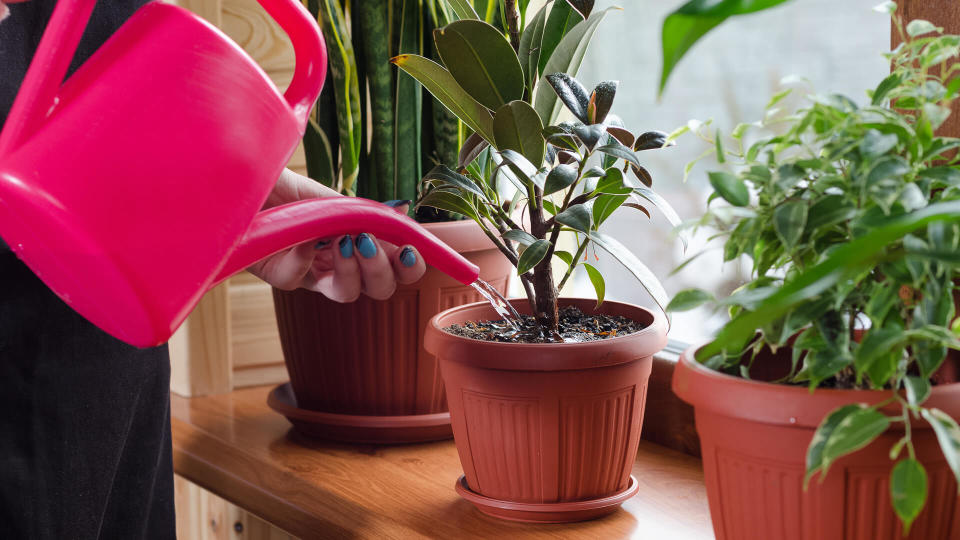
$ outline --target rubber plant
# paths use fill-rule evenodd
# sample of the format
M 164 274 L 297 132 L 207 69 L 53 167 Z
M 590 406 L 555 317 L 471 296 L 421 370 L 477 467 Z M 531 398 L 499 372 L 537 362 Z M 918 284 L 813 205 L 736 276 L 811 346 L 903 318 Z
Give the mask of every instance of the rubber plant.
M 601 247 L 623 263 L 663 307 L 668 297 L 654 275 L 623 245 L 598 229 L 620 206 L 650 215 L 645 205 L 657 206 L 674 223 L 680 223 L 676 212 L 651 188 L 652 176 L 642 167 L 638 152 L 666 146 L 666 134 L 651 130 L 635 136 L 611 111 L 618 82 L 605 80 L 590 92 L 573 77 L 583 60 L 588 43 L 610 8 L 592 13 L 592 2 L 554 2 L 552 9 L 542 8 L 522 26 L 515 1 L 505 3 L 506 35 L 465 8 L 457 14 L 462 18 L 434 31 L 434 41 L 441 63 L 413 54 L 398 55 L 392 61 L 414 77 L 474 132 L 460 149 L 456 170 L 439 164 L 423 177 L 424 187 L 417 206 L 428 206 L 462 214 L 476 221 L 517 270 L 541 333 L 556 338 L 558 325 L 557 289 L 551 263 L 555 257 L 567 265 L 560 286 L 583 264 L 602 303 L 605 287 L 602 275 L 587 262 L 581 262 L 590 244 Z M 577 234 L 576 253 L 556 249 L 559 236 L 564 231 Z M 573 115 L 573 121 L 556 122 L 563 106 Z M 505 182 L 510 188 L 497 189 Z
M 753 278 L 728 297 L 716 301 L 706 290 L 685 290 L 675 296 L 667 309 L 681 312 L 709 301 L 728 309 L 732 320 L 695 357 L 707 367 L 732 375 L 748 377 L 765 350 L 792 348 L 792 368 L 778 382 L 787 385 L 890 391 L 889 399 L 872 405 L 848 403 L 823 418 L 806 452 L 806 483 L 819 473 L 821 482 L 837 459 L 868 446 L 892 426 L 901 426 L 904 434 L 889 453 L 895 462 L 889 480 L 891 504 L 907 532 L 927 501 L 928 474 L 916 456 L 910 426 L 923 420 L 932 426 L 949 468 L 960 481 L 960 426 L 944 411 L 923 405 L 931 392 L 931 379 L 952 349 L 960 349 L 953 293 L 960 252 L 960 139 L 936 135 L 960 87 L 957 59 L 960 36 L 947 35 L 928 21 L 914 20 L 905 26 L 893 18 L 904 43 L 888 55 L 893 71 L 874 88 L 865 107 L 842 95 L 811 95 L 809 107 L 785 118 L 772 110 L 789 90 L 773 97 L 764 123 L 737 126 L 729 138 L 701 134 L 715 145 L 718 161 L 734 165 L 736 172 L 710 171 L 711 202 L 725 201 L 727 205 L 714 205 L 700 223 L 718 227 L 725 236 L 724 260 L 749 259 Z M 766 129 L 778 125 L 779 135 Z

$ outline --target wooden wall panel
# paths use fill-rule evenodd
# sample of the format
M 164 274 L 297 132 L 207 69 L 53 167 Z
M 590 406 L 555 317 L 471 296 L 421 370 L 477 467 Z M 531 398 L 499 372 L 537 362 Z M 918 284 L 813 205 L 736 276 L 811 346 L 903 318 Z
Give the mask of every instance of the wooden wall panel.
M 295 537 L 252 514 L 247 512 L 216 495 L 196 485 L 179 475 L 175 475 L 174 489 L 175 493 L 176 531 L 179 540 L 295 540 Z

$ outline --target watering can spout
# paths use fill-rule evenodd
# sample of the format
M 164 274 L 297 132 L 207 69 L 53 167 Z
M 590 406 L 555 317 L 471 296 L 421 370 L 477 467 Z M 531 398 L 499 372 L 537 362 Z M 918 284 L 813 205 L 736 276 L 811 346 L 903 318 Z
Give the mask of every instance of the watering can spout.
M 250 266 L 256 262 L 285 248 L 314 239 L 367 232 L 379 239 L 399 245 L 409 244 L 415 247 L 427 263 L 462 283 L 469 285 L 479 278 L 479 268 L 446 245 L 412 219 L 381 203 L 355 197 L 332 197 L 297 202 L 263 211 L 255 217 L 248 231 L 225 264 L 214 282 L 218 283 Z

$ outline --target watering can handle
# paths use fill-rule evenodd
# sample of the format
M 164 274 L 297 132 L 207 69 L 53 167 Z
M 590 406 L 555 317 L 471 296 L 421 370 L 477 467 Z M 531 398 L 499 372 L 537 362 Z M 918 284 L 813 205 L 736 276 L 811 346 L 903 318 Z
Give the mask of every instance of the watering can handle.
M 214 281 L 214 285 L 243 270 L 260 260 L 279 251 L 307 241 L 363 232 L 371 233 L 379 239 L 398 245 L 410 244 L 416 248 L 426 263 L 464 284 L 472 284 L 479 276 L 479 268 L 449 247 L 412 219 L 381 203 L 354 197 L 330 197 L 300 201 L 262 211 L 255 217 L 246 234 L 229 258 Z
M 0 156 L 7 154 L 28 139 L 41 124 L 55 103 L 55 97 L 65 76 L 95 4 L 97 0 L 59 0 L 44 33 L 0 135 Z M 257 0 L 261 5 L 289 35 L 295 51 L 296 63 L 293 77 L 284 97 L 292 109 L 298 124 L 300 134 L 304 132 L 309 112 L 318 97 L 325 78 L 327 60 L 325 47 L 316 23 L 304 6 L 295 0 Z

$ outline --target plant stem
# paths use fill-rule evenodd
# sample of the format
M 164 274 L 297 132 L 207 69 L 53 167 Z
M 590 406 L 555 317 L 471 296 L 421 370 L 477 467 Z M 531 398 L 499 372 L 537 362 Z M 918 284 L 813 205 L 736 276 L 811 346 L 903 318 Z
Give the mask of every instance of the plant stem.
M 561 280 L 558 286 L 558 290 L 562 290 L 565 284 L 569 278 L 572 274 L 578 264 L 580 258 L 584 253 L 588 244 L 588 240 L 586 238 L 583 243 L 580 243 L 578 250 L 574 256 L 571 264 Z
M 519 32 L 519 15 L 516 8 L 516 0 L 505 0 L 504 5 L 506 13 L 506 24 L 510 39 L 511 45 L 516 52 L 519 52 L 520 33 Z

